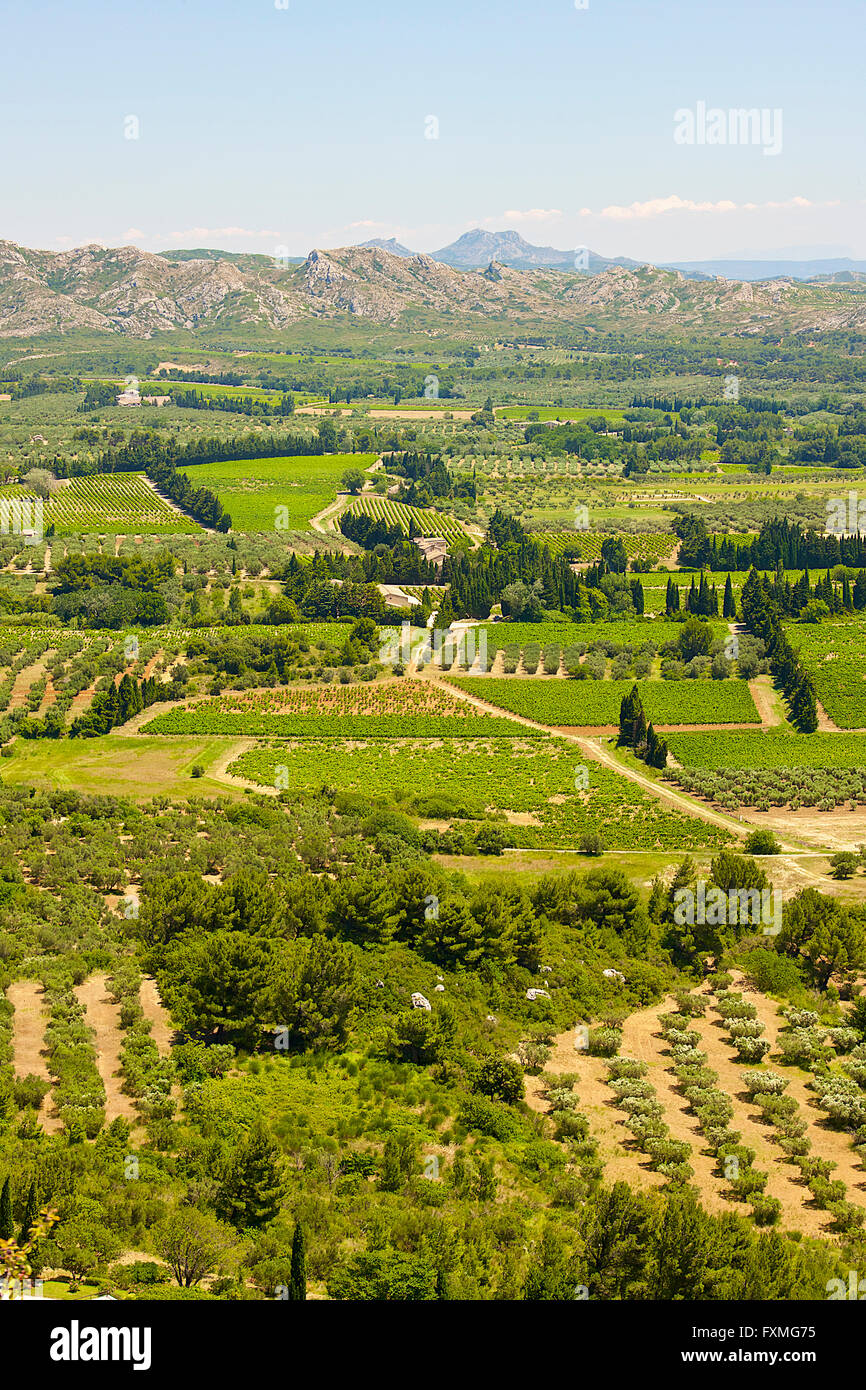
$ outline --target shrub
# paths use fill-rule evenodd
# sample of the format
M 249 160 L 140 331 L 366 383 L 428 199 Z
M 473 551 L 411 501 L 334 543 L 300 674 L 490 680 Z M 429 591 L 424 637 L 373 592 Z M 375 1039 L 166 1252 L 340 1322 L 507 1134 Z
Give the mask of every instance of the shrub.
M 774 833 L 766 828 L 757 828 L 746 837 L 744 849 L 747 854 L 756 855 L 778 855 L 781 851 L 781 845 Z
M 474 1130 L 504 1142 L 515 1140 L 522 1136 L 524 1128 L 515 1112 L 502 1102 L 492 1100 L 480 1095 L 474 1095 L 467 1098 L 460 1107 L 458 1118 L 461 1124 L 470 1130 Z
M 789 1084 L 789 1080 L 769 1071 L 756 1071 L 743 1073 L 743 1079 L 750 1094 L 781 1095 Z
M 766 1226 L 778 1224 L 781 1214 L 781 1204 L 778 1199 L 761 1193 L 753 1195 L 751 1202 L 753 1217 L 757 1225 Z
M 614 1079 L 625 1078 L 639 1078 L 647 1075 L 648 1065 L 644 1061 L 625 1057 L 617 1057 L 607 1063 L 609 1075 Z
M 38 1110 L 45 1096 L 50 1089 L 50 1085 L 37 1075 L 30 1073 L 24 1077 L 16 1080 L 13 1086 L 13 1093 L 16 1107 L 21 1111 L 30 1108 Z
M 612 1057 L 619 1049 L 622 1038 L 622 1031 L 606 1026 L 600 1026 L 589 1031 L 589 1055 L 597 1057 Z
M 597 832 L 587 832 L 580 837 L 578 849 L 581 854 L 594 857 L 602 855 L 605 850 L 605 845 L 601 835 Z
M 727 1030 L 731 1039 L 748 1038 L 758 1038 L 765 1030 L 765 1025 L 759 1019 L 731 1019 Z
M 762 947 L 757 947 L 747 955 L 745 963 L 749 978 L 761 992 L 784 996 L 803 986 L 802 974 L 796 961 L 792 958 Z

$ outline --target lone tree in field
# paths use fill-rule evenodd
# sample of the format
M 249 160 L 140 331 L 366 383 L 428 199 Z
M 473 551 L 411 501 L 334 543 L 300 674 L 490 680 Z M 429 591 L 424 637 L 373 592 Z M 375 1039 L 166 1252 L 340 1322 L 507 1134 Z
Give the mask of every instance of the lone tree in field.
M 291 1258 L 290 1281 L 288 1287 L 288 1301 L 306 1301 L 307 1294 L 305 1256 L 305 1239 L 302 1225 L 299 1220 L 295 1226 L 292 1244 Z
M 358 468 L 348 468 L 342 474 L 341 481 L 343 488 L 354 495 L 359 494 L 363 488 L 365 480 L 363 471 Z

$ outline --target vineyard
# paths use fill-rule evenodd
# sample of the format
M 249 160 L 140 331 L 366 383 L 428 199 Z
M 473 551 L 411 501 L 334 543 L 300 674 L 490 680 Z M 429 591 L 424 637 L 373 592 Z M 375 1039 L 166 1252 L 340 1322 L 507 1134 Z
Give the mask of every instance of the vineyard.
M 861 615 L 855 618 L 847 618 L 816 624 L 786 624 L 786 633 L 795 649 L 799 648 L 802 661 L 814 680 L 818 699 L 831 719 L 842 729 L 866 729 L 866 619 Z
M 436 511 L 408 506 L 388 498 L 366 494 L 354 499 L 348 508 L 351 512 L 368 516 L 379 520 L 391 527 L 399 527 L 407 537 L 412 525 L 416 534 L 422 536 L 440 536 L 450 541 L 467 538 L 464 529 L 452 516 Z
M 609 533 L 583 531 L 553 530 L 533 530 L 531 534 L 533 539 L 547 547 L 553 555 L 561 554 L 567 547 L 574 551 L 581 562 L 596 563 L 601 557 L 601 546 Z M 671 554 L 678 541 L 670 534 L 639 533 L 632 535 L 623 535 L 619 537 L 623 542 L 629 560 L 636 559 L 650 565 L 654 565 Z
M 866 768 L 866 735 L 816 733 L 807 735 L 769 730 L 758 732 L 752 730 L 718 734 L 684 733 L 673 734 L 667 739 L 670 750 L 677 762 L 690 769 L 743 770 L 786 768 L 826 768 L 851 769 Z
M 676 640 L 682 629 L 679 624 L 650 618 L 637 618 L 590 624 L 580 624 L 547 622 L 533 623 L 510 622 L 480 624 L 475 631 L 483 634 L 491 662 L 496 652 L 517 648 L 522 652 L 527 648 L 558 646 L 563 654 L 569 647 L 579 644 L 583 650 L 595 642 L 609 645 L 611 649 L 624 646 L 638 647 L 645 643 L 651 643 L 656 650 L 664 643 Z M 710 624 L 716 636 L 722 631 L 719 624 Z
M 443 795 L 457 808 L 452 815 L 468 819 L 500 817 L 513 845 L 523 847 L 578 848 L 583 835 L 599 833 L 608 848 L 653 850 L 721 847 L 730 841 L 722 831 L 695 818 L 679 814 L 599 764 L 584 764 L 572 748 L 551 739 L 528 740 L 520 739 L 453 739 L 395 744 L 377 741 L 352 745 L 330 740 L 311 740 L 251 750 L 232 763 L 228 771 L 267 787 L 277 787 L 291 794 L 326 786 L 362 795 L 373 803 L 376 795 L 387 794 L 409 811 L 422 812 L 425 800 L 435 794 Z
M 144 726 L 144 733 L 180 735 L 216 734 L 279 738 L 364 737 L 383 739 L 432 736 L 467 737 L 525 735 L 526 730 L 509 719 L 485 716 L 441 686 L 426 682 L 404 682 L 349 686 L 332 686 L 224 693 L 220 697 L 165 712 Z
M 469 676 L 447 678 L 455 685 L 480 699 L 516 714 L 555 727 L 601 727 L 618 725 L 621 701 L 632 688 L 631 681 L 566 681 L 516 680 Z M 760 719 L 747 684 L 740 681 L 687 680 L 637 682 L 647 718 L 659 727 L 670 725 L 759 723 Z
M 177 511 L 154 491 L 142 474 L 121 473 L 72 478 L 60 484 L 43 505 L 44 526 L 53 525 L 57 534 L 64 535 L 85 532 L 145 533 L 153 535 L 179 533 L 200 533 L 201 529 L 194 521 Z M 0 486 L 0 499 L 12 499 L 23 496 L 18 488 Z

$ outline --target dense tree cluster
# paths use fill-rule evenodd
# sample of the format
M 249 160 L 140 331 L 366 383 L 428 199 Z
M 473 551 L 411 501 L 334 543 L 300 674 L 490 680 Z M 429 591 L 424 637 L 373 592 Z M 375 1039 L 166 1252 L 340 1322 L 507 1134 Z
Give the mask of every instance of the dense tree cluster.
M 814 683 L 784 633 L 779 605 L 776 600 L 771 583 L 752 568 L 743 587 L 741 598 L 743 621 L 752 633 L 764 642 L 772 675 L 788 701 L 792 721 L 801 732 L 812 733 L 817 729 L 817 705 Z
M 618 744 L 630 748 L 651 767 L 662 768 L 666 767 L 669 749 L 666 742 L 656 734 L 652 723 L 648 724 L 636 683 L 627 695 L 622 698 L 620 711 Z

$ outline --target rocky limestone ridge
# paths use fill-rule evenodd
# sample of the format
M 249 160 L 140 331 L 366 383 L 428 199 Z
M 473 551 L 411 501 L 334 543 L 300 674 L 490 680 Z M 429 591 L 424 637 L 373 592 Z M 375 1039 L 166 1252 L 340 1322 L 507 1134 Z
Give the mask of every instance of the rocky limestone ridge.
M 866 328 L 866 284 L 814 285 L 784 279 L 760 282 L 688 279 L 679 271 L 647 266 L 610 265 L 593 275 L 542 268 L 522 270 L 492 261 L 485 270 L 459 270 L 423 254 L 397 255 L 380 246 L 312 250 L 301 265 L 261 256 L 154 254 L 131 246 L 108 248 L 93 244 L 57 253 L 29 249 L 0 240 L 0 337 L 22 337 L 87 330 L 146 338 L 169 331 L 219 327 L 227 331 L 253 325 L 277 331 L 303 319 L 352 317 L 391 327 L 411 323 L 414 330 L 476 330 L 491 320 L 527 328 L 548 325 L 686 329 L 698 326 L 736 334 Z

